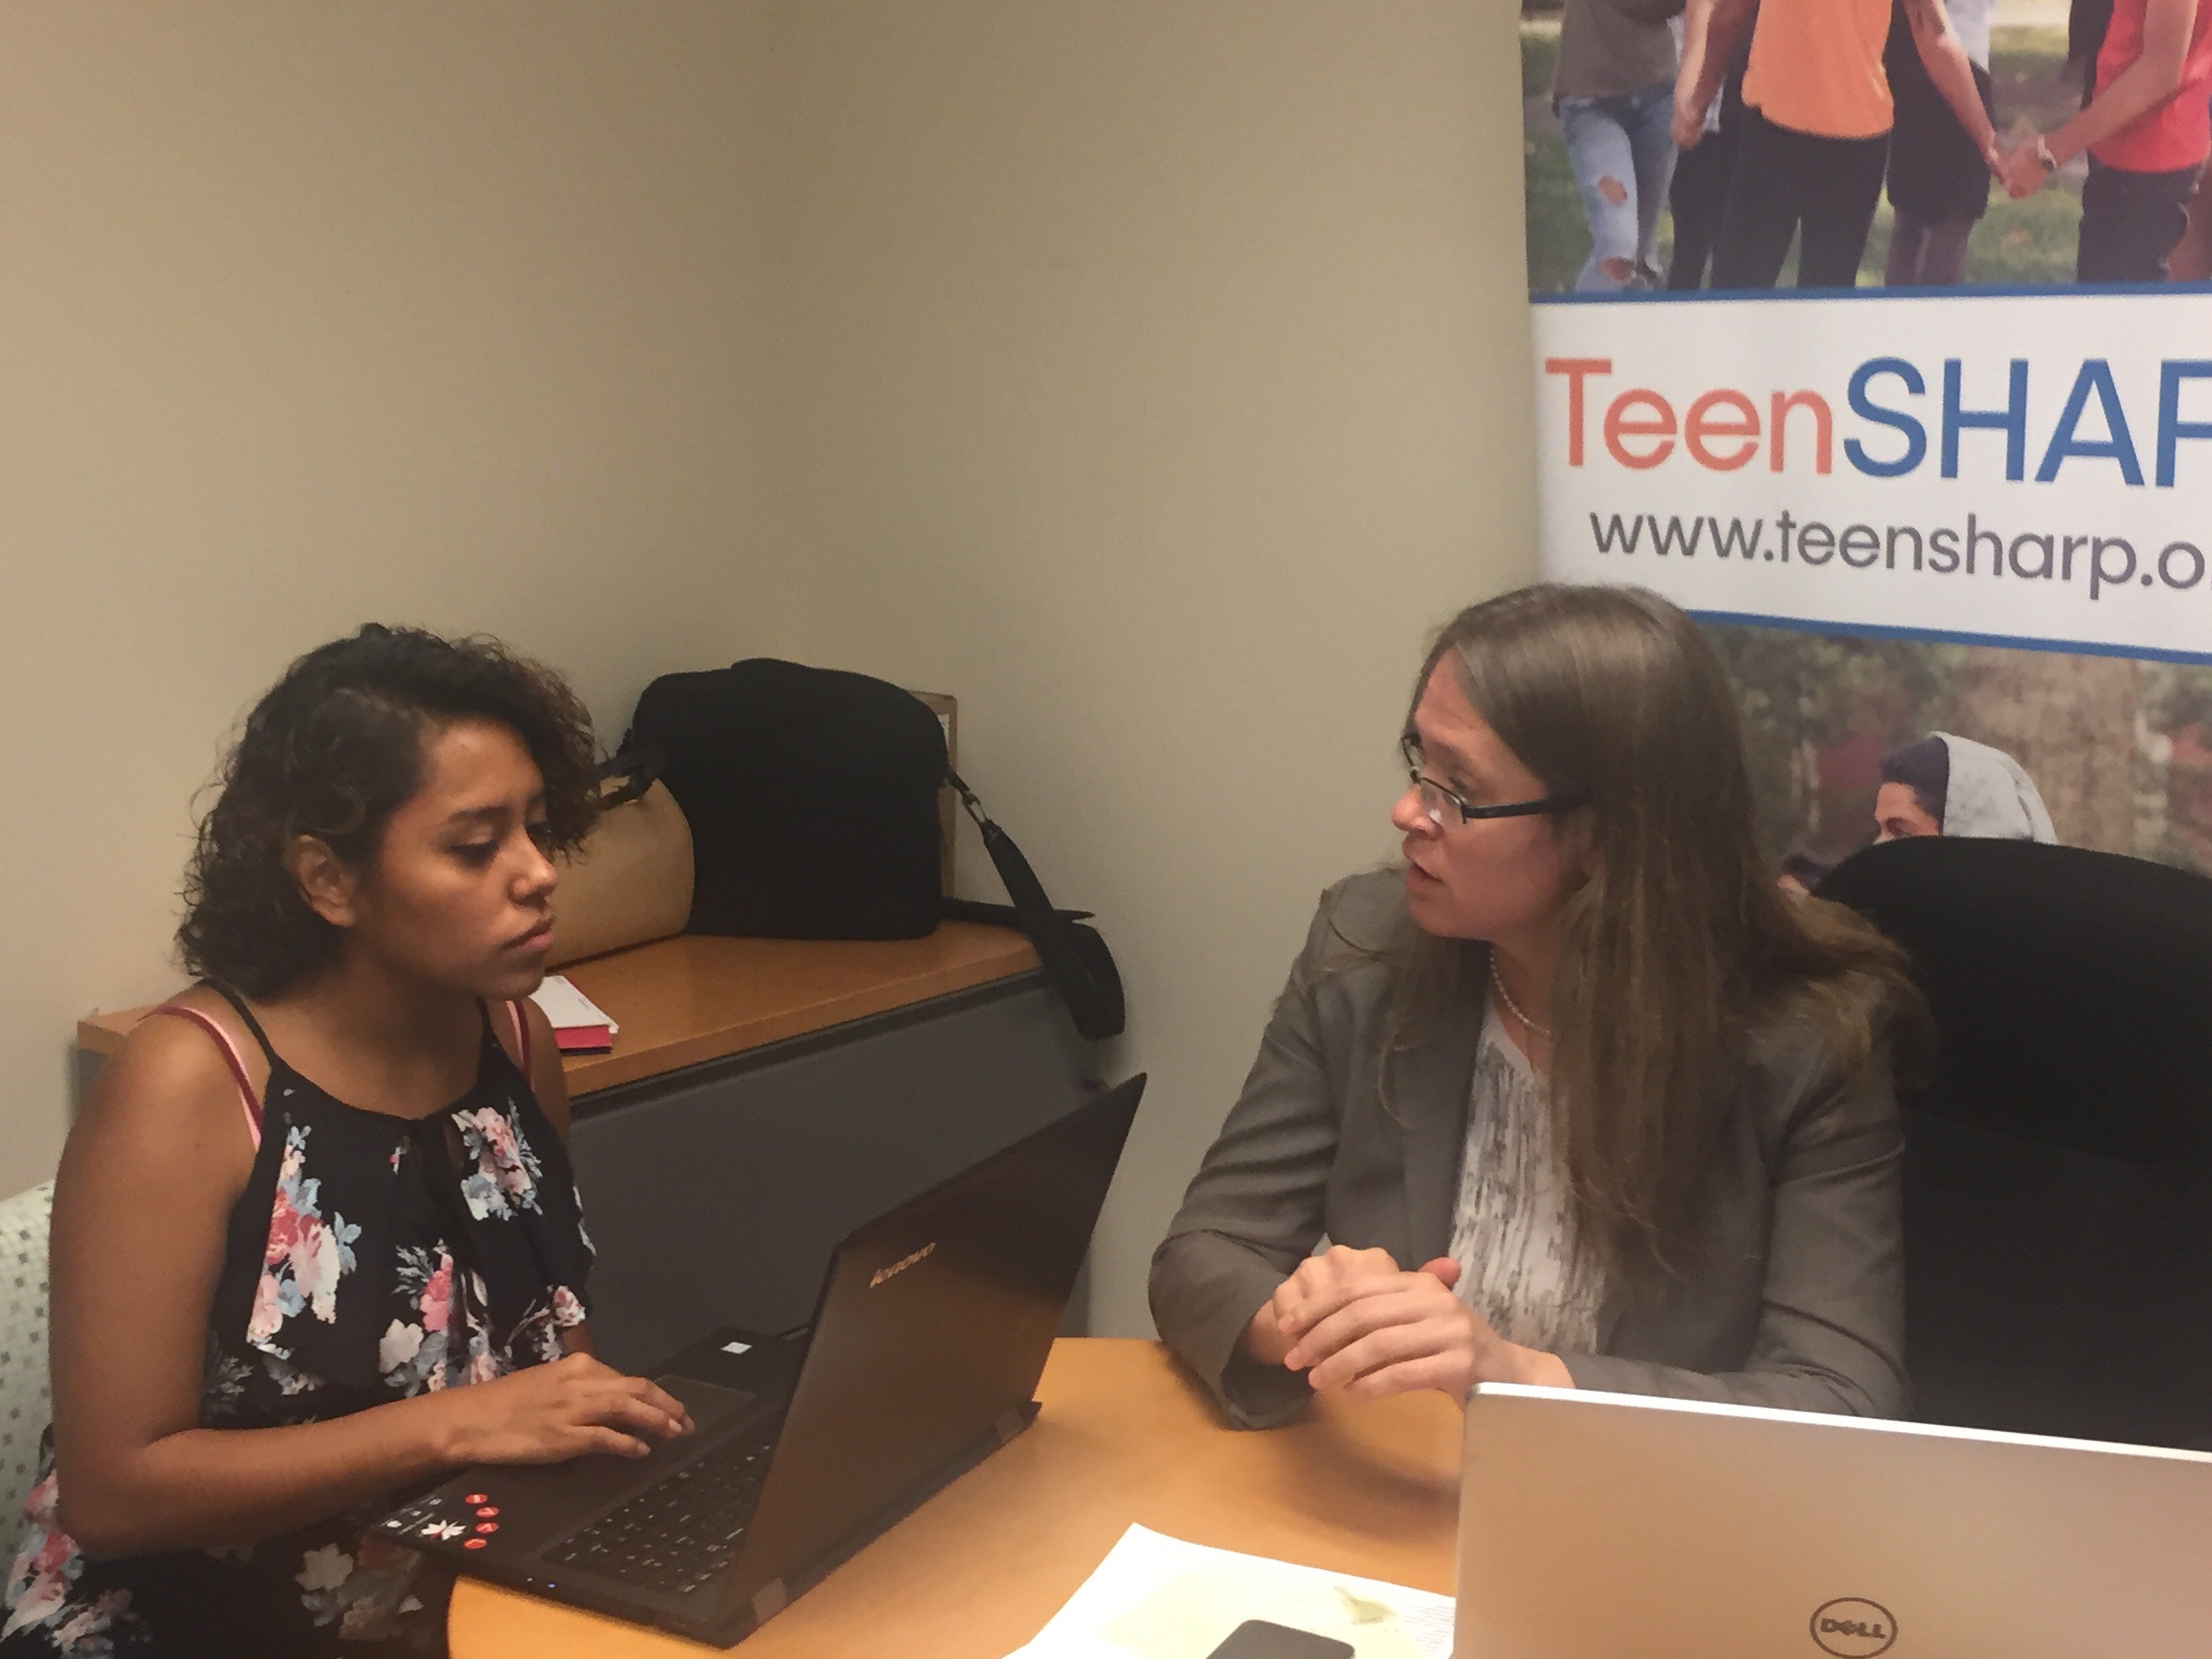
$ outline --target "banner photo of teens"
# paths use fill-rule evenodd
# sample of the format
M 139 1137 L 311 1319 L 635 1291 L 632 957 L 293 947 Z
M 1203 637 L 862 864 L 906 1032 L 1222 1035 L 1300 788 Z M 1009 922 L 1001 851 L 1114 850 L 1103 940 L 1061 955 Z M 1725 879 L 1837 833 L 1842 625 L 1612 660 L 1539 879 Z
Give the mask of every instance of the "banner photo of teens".
M 2188 342 L 2212 337 L 2212 0 L 1523 0 L 1520 24 L 1543 568 L 1555 579 L 1648 584 L 1699 617 L 1732 678 L 1747 732 L 1765 853 L 1788 886 L 1807 886 L 1874 840 L 1929 834 L 2050 840 L 2212 872 L 2212 524 L 2196 504 L 2212 498 L 2212 372 Z
M 1522 47 L 1531 291 L 1595 294 L 1711 289 L 2197 282 L 2212 270 L 2203 176 L 2212 146 L 2212 7 L 2201 0 L 1523 0 Z

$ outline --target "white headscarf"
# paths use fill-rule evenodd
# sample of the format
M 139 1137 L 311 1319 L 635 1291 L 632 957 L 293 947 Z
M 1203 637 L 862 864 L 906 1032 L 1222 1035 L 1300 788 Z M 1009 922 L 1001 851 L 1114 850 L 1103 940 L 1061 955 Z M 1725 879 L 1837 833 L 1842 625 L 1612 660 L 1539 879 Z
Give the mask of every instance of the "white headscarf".
M 1950 769 L 1942 812 L 1943 836 L 2022 840 L 2053 844 L 2057 839 L 2051 817 L 2033 781 L 2013 757 L 1994 747 L 1939 731 L 1930 734 L 1946 744 Z

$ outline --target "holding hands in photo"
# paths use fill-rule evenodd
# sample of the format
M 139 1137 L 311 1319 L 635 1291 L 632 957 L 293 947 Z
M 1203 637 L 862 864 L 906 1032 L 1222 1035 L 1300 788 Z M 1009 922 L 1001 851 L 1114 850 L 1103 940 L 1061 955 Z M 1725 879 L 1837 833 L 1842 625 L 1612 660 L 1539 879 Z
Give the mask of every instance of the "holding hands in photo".
M 2070 161 L 2093 149 L 2107 175 L 2121 181 L 2118 195 L 2176 196 L 2174 202 L 2147 201 L 2130 209 L 2104 208 L 2122 218 L 2148 213 L 2157 225 L 2153 266 L 2159 266 L 2183 231 L 2180 205 L 2203 161 L 2204 86 L 2212 74 L 2212 28 L 2202 0 L 2138 0 L 2114 12 L 2125 33 L 2108 34 L 2093 71 L 2092 94 L 2076 116 L 2046 133 L 2030 133 L 2005 155 L 1997 176 L 2015 200 L 2032 195 Z M 2092 268 L 2083 270 L 2082 280 L 2165 276 L 2165 270 Z M 2085 218 L 2095 220 L 2100 206 L 2085 196 Z
M 2044 133 L 2030 131 L 1996 156 L 1992 165 L 1995 176 L 2011 198 L 2016 200 L 2033 196 L 2057 174 L 2060 163 Z

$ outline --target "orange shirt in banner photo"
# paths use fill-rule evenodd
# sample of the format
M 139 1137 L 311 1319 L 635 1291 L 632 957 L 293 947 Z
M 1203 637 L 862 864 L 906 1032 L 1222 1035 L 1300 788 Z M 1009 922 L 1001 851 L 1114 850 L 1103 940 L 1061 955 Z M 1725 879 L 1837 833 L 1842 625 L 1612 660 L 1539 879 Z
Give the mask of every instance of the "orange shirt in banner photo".
M 1800 132 L 1826 137 L 1870 138 L 1890 131 L 1893 118 L 1893 99 L 1882 58 L 1891 22 L 1891 0 L 1762 0 L 1743 85 L 1744 100 L 1771 121 Z

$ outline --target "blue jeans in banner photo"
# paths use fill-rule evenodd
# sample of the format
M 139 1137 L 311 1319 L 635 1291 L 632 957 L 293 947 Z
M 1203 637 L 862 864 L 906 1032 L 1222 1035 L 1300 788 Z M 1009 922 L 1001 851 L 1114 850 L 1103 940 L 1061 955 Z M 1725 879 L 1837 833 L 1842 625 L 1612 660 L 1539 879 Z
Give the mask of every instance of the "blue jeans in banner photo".
M 1562 97 L 1556 101 L 1566 150 L 1585 210 L 1593 246 L 1575 284 L 1579 292 L 1608 292 L 1656 284 L 1656 235 L 1660 212 L 1666 202 L 1677 153 L 1670 134 L 1673 84 L 1662 82 L 1627 94 L 1602 97 Z

